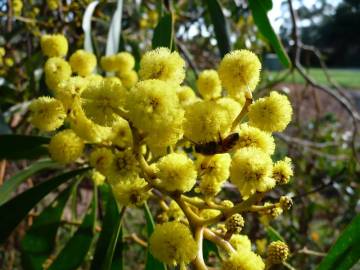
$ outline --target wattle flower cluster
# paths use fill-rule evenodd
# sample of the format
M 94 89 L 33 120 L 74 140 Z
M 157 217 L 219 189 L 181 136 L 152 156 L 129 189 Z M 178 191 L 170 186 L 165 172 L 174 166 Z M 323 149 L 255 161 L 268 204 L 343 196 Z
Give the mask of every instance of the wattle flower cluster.
M 292 110 L 289 100 L 285 95 L 272 91 L 270 95 L 253 101 L 252 94 L 259 82 L 261 63 L 255 54 L 246 50 L 236 50 L 226 55 L 221 61 L 217 70 L 204 70 L 196 81 L 197 91 L 184 84 L 185 74 L 185 62 L 179 54 L 166 48 L 159 48 L 145 53 L 140 62 L 140 69 L 136 72 L 134 56 L 126 52 L 101 58 L 99 68 L 94 54 L 81 50 L 76 51 L 66 60 L 69 45 L 63 35 L 46 35 L 40 40 L 43 52 L 48 58 L 44 67 L 46 85 L 53 92 L 53 97 L 39 97 L 30 106 L 30 123 L 43 132 L 54 132 L 48 148 L 52 159 L 60 163 L 90 164 L 93 168 L 92 176 L 96 185 L 109 184 L 118 203 L 123 206 L 137 207 L 149 199 L 158 199 L 163 210 L 159 223 L 149 241 L 150 250 L 154 257 L 167 264 L 184 266 L 192 262 L 197 268 L 204 263 L 202 256 L 202 238 L 212 241 L 225 253 L 221 257 L 222 269 L 261 270 L 268 264 L 282 263 L 289 253 L 285 243 L 277 243 L 270 246 L 269 258 L 265 260 L 253 251 L 250 239 L 241 233 L 243 227 L 250 226 L 241 214 L 248 212 L 258 214 L 265 225 L 291 206 L 291 198 L 282 196 L 277 202 L 261 202 L 265 194 L 279 185 L 288 183 L 293 175 L 291 159 L 286 156 L 283 160 L 273 161 L 275 145 L 272 133 L 283 131 L 291 120 Z M 220 199 L 226 181 L 238 188 L 240 204 Z M 107 78 L 95 73 L 96 68 L 115 75 Z

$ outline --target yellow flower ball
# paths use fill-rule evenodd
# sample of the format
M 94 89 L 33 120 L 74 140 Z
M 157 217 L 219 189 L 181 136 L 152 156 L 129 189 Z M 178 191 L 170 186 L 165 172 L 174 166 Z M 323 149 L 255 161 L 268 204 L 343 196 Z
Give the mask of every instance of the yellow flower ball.
M 111 127 L 105 127 L 97 124 L 87 117 L 84 112 L 78 100 L 73 105 L 73 107 L 68 117 L 69 122 L 72 129 L 78 136 L 90 143 L 99 143 L 110 138 L 112 133 Z
M 46 3 L 47 1 L 47 5 L 50 10 L 55 10 L 59 7 L 58 0 L 47 0 Z
M 149 198 L 150 194 L 147 187 L 147 182 L 142 178 L 137 177 L 131 180 L 127 180 L 114 185 L 112 185 L 114 196 L 118 202 L 122 206 L 139 206 L 145 202 Z
M 222 184 L 229 178 L 230 173 L 229 168 L 230 170 L 231 159 L 230 155 L 226 153 L 227 154 L 218 154 L 211 156 L 203 156 L 199 155 L 198 159 L 196 161 L 197 169 L 201 179 L 199 187 L 201 193 L 205 195 L 206 197 L 210 197 L 214 196 L 221 191 Z
M 185 192 L 190 191 L 195 184 L 197 175 L 193 161 L 184 154 L 172 153 L 163 157 L 157 162 L 156 166 L 158 170 L 156 174 L 160 181 L 160 186 L 166 190 L 171 192 L 174 191 Z
M 229 257 L 224 260 L 222 266 L 221 270 L 263 270 L 265 269 L 265 265 L 261 257 L 253 252 L 245 249 L 240 249 L 240 250 L 233 253 Z
M 174 265 L 182 263 L 188 264 L 196 257 L 197 251 L 197 244 L 194 239 L 189 228 L 185 225 L 176 221 L 160 224 L 156 225 L 155 229 L 149 240 L 150 247 L 150 251 L 155 258 L 169 265 Z
M 125 52 L 120 52 L 120 53 L 113 55 L 107 56 L 103 56 L 100 61 L 101 61 L 101 65 L 104 70 L 108 72 L 119 71 L 117 72 L 122 72 L 129 71 L 133 69 L 135 65 L 135 60 L 133 56 L 129 53 Z
M 96 186 L 100 186 L 104 184 L 105 183 L 105 179 L 106 179 L 104 175 L 103 175 L 99 172 L 95 170 L 93 170 L 91 176 L 91 177 L 93 181 Z
M 41 41 L 40 43 L 43 54 L 49 57 L 65 57 L 68 51 L 68 42 L 65 36 L 60 34 L 55 34 L 53 35 L 44 35 L 41 37 Z
M 203 143 L 213 141 L 218 141 L 222 138 L 225 138 L 230 131 L 233 122 L 236 117 L 236 114 L 232 114 L 228 107 L 226 107 L 216 101 L 211 100 L 209 101 L 199 101 L 186 106 L 184 128 L 184 134 L 187 138 L 196 143 Z
M 60 127 L 63 123 L 66 117 L 65 111 L 61 101 L 54 98 L 48 97 L 40 97 L 32 102 L 29 107 L 30 115 L 30 122 L 36 127 L 43 131 L 52 131 Z
M 62 131 L 58 133 L 52 137 L 50 142 L 48 148 L 50 155 L 53 160 L 63 164 L 67 164 L 72 162 L 79 158 L 82 155 L 84 147 L 84 143 L 82 139 L 75 134 L 72 130 L 68 129 Z
M 20 0 L 12 0 L 12 7 L 14 15 L 18 16 L 22 14 L 21 13 L 23 8 L 23 2 Z
M 285 262 L 289 255 L 289 249 L 286 243 L 285 243 L 281 241 L 277 241 L 270 243 L 270 245 L 268 247 L 268 260 L 270 263 L 271 264 L 280 264 L 284 262 Z
M 146 52 L 142 58 L 140 62 L 140 66 L 139 75 L 142 80 L 154 79 L 158 79 L 164 81 L 172 82 L 178 84 L 182 83 L 185 77 L 185 62 L 177 52 L 172 52 L 167 48 L 162 47 L 151 51 Z
M 113 125 L 120 117 L 119 114 L 119 110 L 124 107 L 127 93 L 126 89 L 122 85 L 118 78 L 106 78 L 100 81 L 90 82 L 86 88 L 81 95 L 81 105 L 87 117 L 89 118 L 97 124 L 108 127 Z
M 113 161 L 114 157 L 114 155 L 110 149 L 103 147 L 99 148 L 95 148 L 90 154 L 89 159 L 90 164 L 98 171 L 104 175 L 106 175 L 109 169 L 109 168 Z
M 272 173 L 273 175 L 272 177 L 275 179 L 278 184 L 287 184 L 290 180 L 293 175 L 292 162 L 290 158 L 286 157 L 282 160 L 278 161 L 274 164 Z
M 251 242 L 247 235 L 233 234 L 230 239 L 230 243 L 237 251 L 241 252 L 242 250 L 251 251 Z
M 192 89 L 188 86 L 181 86 L 176 88 L 176 92 L 180 103 L 183 107 L 197 101 L 197 98 L 193 89 Z
M 175 144 L 183 135 L 182 125 L 184 117 L 184 112 L 180 105 L 173 85 L 159 80 L 146 80 L 138 83 L 132 88 L 128 94 L 126 102 L 126 107 L 129 119 L 136 128 L 145 132 L 146 136 L 145 140 L 153 146 L 160 147 L 164 147 Z
M 110 139 L 114 145 L 116 145 L 118 148 L 123 150 L 129 147 L 133 147 L 133 139 L 132 132 L 129 125 L 128 121 L 120 117 L 112 127 L 112 134 Z
M 108 169 L 104 174 L 108 179 L 109 183 L 113 185 L 127 181 L 131 181 L 137 178 L 140 171 L 139 165 L 133 152 L 130 148 L 116 153 L 115 153 L 111 163 L 108 168 Z
M 57 86 L 55 92 L 55 97 L 61 101 L 66 111 L 66 112 L 70 112 L 71 109 L 76 102 L 80 103 L 80 96 L 87 86 L 88 82 L 88 80 L 84 78 L 77 76 L 73 77 L 71 77 L 68 79 L 60 82 Z
M 222 89 L 221 86 L 221 82 L 218 75 L 217 71 L 213 70 L 204 70 L 204 71 L 200 73 L 196 83 L 198 90 L 204 99 L 207 100 L 214 99 L 220 97 Z
M 241 124 L 239 130 L 239 139 L 236 145 L 237 148 L 252 147 L 258 148 L 259 149 L 263 151 L 269 155 L 273 154 L 275 150 L 275 146 L 274 139 L 270 134 L 259 129 L 248 125 L 246 124 Z
M 137 71 L 132 70 L 129 70 L 125 71 L 119 72 L 118 71 L 117 76 L 121 81 L 124 87 L 125 87 L 128 89 L 132 88 L 138 81 L 138 76 L 136 72 Z
M 246 148 L 242 148 L 236 151 L 233 157 L 230 170 L 230 177 L 232 182 L 236 185 L 244 199 L 255 193 L 256 191 L 263 192 L 267 191 L 275 186 L 275 180 L 271 178 L 272 174 L 272 161 L 269 155 L 266 154 L 262 151 L 256 148 L 250 147 Z
M 225 55 L 220 64 L 218 70 L 219 75 L 221 82 L 223 86 L 227 91 L 229 95 L 233 97 L 238 97 L 239 93 L 249 91 L 254 91 L 259 81 L 260 77 L 261 64 L 258 58 L 255 54 L 250 51 L 246 50 L 235 50 Z
M 69 62 L 73 72 L 77 73 L 81 76 L 86 76 L 91 74 L 94 70 L 97 62 L 96 57 L 93 53 L 87 52 L 83 50 L 78 50 L 70 56 Z
M 57 57 L 52 57 L 47 60 L 44 67 L 46 85 L 52 90 L 56 91 L 56 89 L 59 83 L 66 80 L 70 78 L 72 72 L 71 69 L 70 65 L 66 61 L 61 58 Z
M 276 131 L 280 132 L 284 130 L 291 121 L 292 113 L 293 111 L 290 103 L 287 97 L 276 92 L 272 91 L 269 96 L 270 97 L 261 98 L 256 101 L 251 105 L 249 107 L 248 118 L 249 116 L 249 125 L 254 126 L 260 129 L 268 132 L 272 132 Z

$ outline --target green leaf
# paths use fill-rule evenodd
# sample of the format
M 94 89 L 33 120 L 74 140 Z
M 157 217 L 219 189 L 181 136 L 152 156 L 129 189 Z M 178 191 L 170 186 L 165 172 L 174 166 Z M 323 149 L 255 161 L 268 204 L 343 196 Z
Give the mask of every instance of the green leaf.
M 112 261 L 111 270 L 122 270 L 124 269 L 123 250 L 123 228 L 121 225 L 116 247 L 114 253 L 113 259 Z
M 154 258 L 150 252 L 148 247 L 147 251 L 147 255 L 145 267 L 145 270 L 151 270 L 155 269 L 160 270 L 166 270 L 166 265 Z M 146 202 L 144 205 L 144 208 L 145 214 L 147 233 L 148 237 L 150 237 L 154 230 L 155 224 L 152 215 L 148 206 Z
M 91 33 L 92 35 L 91 26 L 91 22 L 92 16 L 94 12 L 96 7 L 99 3 L 99 1 L 93 1 L 87 6 L 83 16 L 82 26 L 84 33 L 84 50 L 89 52 L 93 52 L 92 39 Z
M 121 29 L 122 13 L 123 1 L 121 0 L 117 0 L 117 6 L 111 21 L 110 28 L 108 34 L 106 46 L 106 51 L 105 55 L 107 56 L 112 55 L 117 53 L 119 49 L 120 38 L 121 34 Z
M 170 49 L 171 51 L 173 44 L 173 20 L 172 15 L 173 14 L 169 13 L 165 15 L 159 20 L 159 21 L 154 31 L 152 42 L 152 48 L 154 49 L 160 47 L 166 47 Z
M 111 190 L 109 190 L 107 196 L 108 197 L 107 201 L 106 212 L 102 226 L 102 230 L 97 243 L 93 260 L 91 266 L 91 270 L 110 270 L 112 265 L 113 257 L 115 250 L 119 234 L 121 227 L 122 216 L 120 216 L 119 210 L 115 199 Z
M 42 212 L 34 221 L 33 225 L 30 228 L 21 242 L 22 262 L 23 268 L 26 270 L 43 270 L 43 264 L 52 253 L 54 248 L 57 231 L 60 224 L 63 211 L 71 193 L 73 186 L 71 186 L 64 191 L 46 208 Z
M 219 256 L 219 252 L 217 246 L 212 242 L 206 239 L 203 242 L 203 253 L 205 261 L 207 261 L 211 252 L 215 253 L 218 257 Z
M 91 205 L 91 209 L 90 210 L 83 220 L 83 221 L 79 228 L 69 241 L 66 244 L 49 268 L 48 270 L 73 270 L 78 268 L 83 262 L 88 252 L 95 234 L 94 228 L 95 224 L 97 207 L 97 196 L 95 191 Z
M 11 134 L 12 132 L 12 131 L 6 122 L 4 116 L 2 112 L 0 110 L 0 134 Z M 1 93 L 1 89 L 0 91 Z
M 222 57 L 226 54 L 231 50 L 231 46 L 230 42 L 229 33 L 228 23 L 223 13 L 222 8 L 218 0 L 209 0 L 205 1 L 208 7 L 209 14 L 213 25 L 218 46 Z
M 266 229 L 267 234 L 269 239 L 271 242 L 276 241 L 281 241 L 285 242 L 283 237 L 272 227 L 271 226 L 267 226 Z
M 24 169 L 9 179 L 5 181 L 3 185 L 1 186 L 0 187 L 0 206 L 10 198 L 12 194 L 21 183 L 39 171 L 46 169 L 59 167 L 59 164 L 56 163 L 48 159 L 44 159 L 34 163 L 28 167 Z
M 249 0 L 248 3 L 253 15 L 254 21 L 262 35 L 266 38 L 271 45 L 278 56 L 282 64 L 287 68 L 291 68 L 291 63 L 289 58 L 280 40 L 272 27 L 267 15 L 267 11 L 271 10 L 272 5 L 269 0 L 265 1 L 261 0 Z
M 0 135 L 0 160 L 3 159 L 15 160 L 20 159 L 33 159 L 49 154 L 45 145 L 49 143 L 50 139 L 51 138 L 38 136 L 16 135 Z
M 322 261 L 316 270 L 334 270 L 332 269 L 341 270 L 346 270 L 351 268 L 360 258 L 360 233 L 359 235 L 360 227 L 360 215 L 359 213 L 345 229 L 335 243 L 326 256 Z
M 3 243 L 15 228 L 26 216 L 29 211 L 44 197 L 53 190 L 63 183 L 89 170 L 89 168 L 84 168 L 62 174 L 46 181 L 24 192 L 0 206 L 0 220 L 6 220 L 6 222 L 0 222 L 0 243 Z

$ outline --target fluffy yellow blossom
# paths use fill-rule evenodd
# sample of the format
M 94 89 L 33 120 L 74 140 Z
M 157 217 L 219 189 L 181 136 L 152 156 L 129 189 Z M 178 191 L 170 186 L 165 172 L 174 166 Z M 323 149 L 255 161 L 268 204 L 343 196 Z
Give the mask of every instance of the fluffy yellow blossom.
M 268 247 L 268 260 L 270 264 L 280 264 L 283 262 L 285 262 L 289 255 L 289 249 L 286 243 L 285 243 L 281 241 L 277 241 L 270 243 L 270 245 Z
M 86 76 L 92 73 L 96 66 L 97 61 L 96 57 L 93 53 L 87 52 L 83 50 L 78 50 L 70 56 L 69 62 L 73 72 L 77 73 L 81 76 Z
M 251 251 L 251 242 L 247 235 L 233 234 L 230 239 L 230 243 L 237 251 L 241 252 L 242 250 Z
M 40 97 L 31 103 L 29 107 L 30 115 L 30 122 L 36 127 L 43 131 L 52 131 L 60 127 L 63 123 L 66 115 L 62 102 L 54 98 L 48 97 Z
M 185 62 L 176 51 L 172 52 L 167 48 L 162 47 L 145 53 L 140 62 L 140 66 L 139 75 L 142 80 L 153 79 L 157 79 L 171 82 L 179 84 L 184 80 L 185 76 L 185 72 L 184 68 L 185 66 Z
M 191 103 L 196 101 L 196 96 L 194 91 L 188 86 L 182 86 L 176 88 L 176 91 L 179 101 L 182 106 L 185 106 L 191 104 Z
M 58 84 L 56 88 L 55 93 L 56 98 L 60 100 L 63 104 L 66 111 L 68 113 L 76 102 L 80 103 L 80 96 L 81 94 L 87 86 L 88 80 L 78 76 L 75 77 L 70 77 L 69 79 L 62 81 Z
M 100 81 L 90 82 L 85 90 L 81 93 L 81 105 L 87 117 L 96 123 L 103 126 L 112 126 L 119 118 L 119 110 L 124 107 L 127 91 L 122 85 L 119 79 L 115 78 L 106 78 Z
M 197 175 L 193 161 L 184 154 L 172 153 L 163 157 L 157 162 L 156 166 L 158 170 L 156 174 L 160 181 L 160 186 L 168 191 L 174 191 L 185 192 L 190 191 L 195 184 Z
M 138 81 L 138 76 L 136 72 L 137 71 L 131 70 L 125 70 L 127 71 L 117 72 L 117 76 L 121 81 L 124 87 L 125 87 L 128 89 L 129 89 L 135 85 Z
M 145 202 L 148 198 L 150 194 L 147 187 L 147 182 L 142 178 L 137 177 L 131 180 L 127 180 L 112 186 L 114 196 L 120 205 L 125 206 L 138 206 Z
M 202 194 L 203 194 L 207 197 L 211 197 L 214 196 L 221 191 L 221 187 L 224 182 L 228 179 L 230 174 L 229 170 L 231 162 L 230 154 L 218 154 L 211 156 L 204 156 L 200 155 L 196 161 L 198 173 L 201 178 L 199 188 Z
M 272 91 L 268 97 L 262 98 L 259 99 L 249 106 L 249 110 L 248 114 L 249 120 L 249 125 L 254 126 L 260 129 L 268 132 L 272 132 L 276 131 L 280 132 L 284 130 L 291 121 L 292 113 L 292 108 L 290 103 L 287 97 L 276 92 Z
M 273 167 L 273 177 L 279 185 L 280 184 L 287 184 L 290 180 L 290 179 L 293 175 L 292 163 L 290 158 L 286 157 L 284 159 L 276 162 Z
M 101 126 L 97 124 L 88 118 L 83 111 L 79 102 L 74 102 L 73 107 L 70 114 L 68 115 L 68 119 L 71 127 L 78 136 L 89 142 L 94 143 L 99 143 L 110 138 L 112 133 L 111 127 L 107 127 Z
M 47 0 L 46 3 L 47 1 L 47 5 L 50 10 L 55 10 L 59 7 L 58 0 Z
M 41 38 L 41 47 L 43 54 L 49 57 L 65 57 L 68 51 L 68 42 L 65 36 L 60 34 L 55 34 L 53 35 L 43 35 Z
M 66 80 L 70 78 L 71 74 L 71 69 L 70 65 L 66 61 L 61 58 L 57 57 L 52 57 L 47 60 L 44 67 L 45 77 L 45 81 L 47 85 L 50 89 L 55 91 L 59 83 Z
M 251 251 L 244 249 L 240 249 L 240 250 L 233 253 L 228 258 L 224 260 L 222 266 L 221 270 L 263 270 L 265 269 L 265 265 L 263 261 L 260 256 Z
M 120 117 L 112 127 L 112 132 L 110 140 L 119 148 L 122 149 L 126 149 L 127 147 L 131 147 L 133 144 L 133 139 L 131 130 L 128 121 Z
M 115 153 L 112 161 L 108 169 L 104 175 L 107 176 L 109 183 L 114 185 L 120 183 L 127 181 L 131 181 L 130 182 L 138 177 L 139 169 L 138 163 L 132 150 L 129 149 Z
M 272 161 L 269 155 L 266 154 L 262 151 L 256 148 L 249 147 L 237 150 L 233 157 L 230 170 L 230 176 L 231 180 L 238 188 L 243 198 L 245 199 L 256 192 L 256 191 L 263 192 L 267 191 L 275 186 L 275 180 L 271 178 L 272 172 Z
M 175 91 L 172 89 L 173 85 L 159 80 L 148 80 L 137 83 L 131 90 L 128 95 L 126 103 L 126 108 L 128 111 L 128 116 L 133 125 L 137 128 L 145 132 L 147 136 L 146 141 L 153 146 L 164 147 L 175 144 L 183 135 L 182 125 L 184 117 L 184 112 L 180 105 Z
M 23 2 L 20 0 L 12 0 L 12 7 L 14 15 L 19 16 L 21 14 L 23 7 Z
M 90 165 L 97 169 L 96 170 L 105 175 L 108 172 L 109 168 L 113 161 L 114 157 L 114 155 L 110 149 L 103 147 L 99 148 L 95 148 L 90 154 L 89 159 Z
M 241 124 L 239 130 L 239 139 L 237 144 L 236 145 L 237 148 L 252 147 L 258 148 L 259 149 L 263 151 L 269 155 L 273 154 L 275 150 L 275 146 L 274 139 L 270 134 L 259 129 L 255 127 L 250 126 L 246 124 Z
M 155 229 L 149 240 L 150 247 L 150 251 L 154 257 L 163 262 L 170 265 L 175 265 L 181 263 L 189 264 L 196 257 L 197 251 L 197 245 L 193 237 L 189 228 L 185 225 L 177 221 L 173 221 L 162 224 L 156 225 Z
M 184 127 L 184 133 L 187 138 L 196 143 L 203 143 L 213 141 L 218 141 L 222 138 L 225 138 L 231 129 L 232 123 L 236 117 L 235 111 L 231 111 L 227 106 L 216 101 L 211 100 L 209 101 L 200 101 L 193 103 L 186 107 Z
M 68 129 L 62 131 L 58 133 L 52 137 L 48 147 L 49 147 L 49 152 L 52 159 L 57 162 L 65 164 L 70 163 L 74 161 L 82 155 L 84 147 L 84 143 L 82 139 L 77 136 L 72 130 Z
M 218 70 L 219 75 L 221 82 L 223 86 L 227 91 L 229 95 L 233 97 L 237 97 L 240 92 L 253 91 L 257 85 L 259 81 L 260 76 L 261 64 L 257 56 L 253 53 L 247 50 L 235 50 L 225 55 L 220 64 Z
M 109 56 L 105 56 L 101 58 L 101 65 L 104 70 L 109 72 L 116 71 L 120 72 L 121 73 L 133 69 L 135 65 L 135 60 L 133 56 L 129 53 L 125 52 L 120 52 L 120 53 L 113 55 Z
M 221 82 L 219 78 L 218 73 L 214 70 L 205 70 L 200 73 L 196 83 L 198 90 L 204 99 L 208 100 L 220 97 L 222 89 L 221 86 Z
M 93 170 L 91 176 L 91 177 L 93 181 L 96 186 L 100 186 L 104 184 L 105 180 L 105 176 L 103 175 L 99 172 L 95 170 Z

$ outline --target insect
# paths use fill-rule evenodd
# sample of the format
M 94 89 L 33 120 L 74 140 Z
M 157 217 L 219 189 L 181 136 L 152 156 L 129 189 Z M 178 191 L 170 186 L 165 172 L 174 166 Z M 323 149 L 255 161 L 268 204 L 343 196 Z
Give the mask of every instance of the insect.
M 195 147 L 195 151 L 204 155 L 212 155 L 221 153 L 225 153 L 232 149 L 238 141 L 240 137 L 238 133 L 232 133 L 222 140 L 220 136 L 218 137 L 220 137 L 219 141 L 213 141 L 201 144 L 196 144 Z

